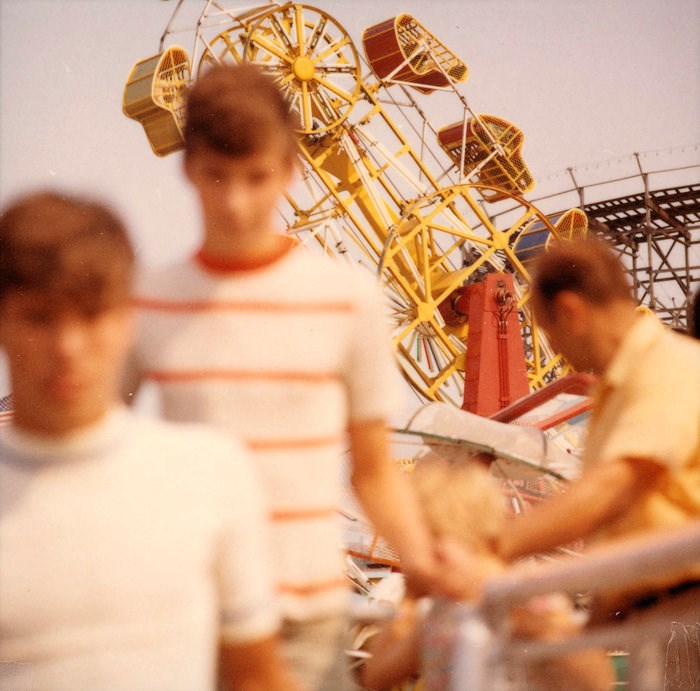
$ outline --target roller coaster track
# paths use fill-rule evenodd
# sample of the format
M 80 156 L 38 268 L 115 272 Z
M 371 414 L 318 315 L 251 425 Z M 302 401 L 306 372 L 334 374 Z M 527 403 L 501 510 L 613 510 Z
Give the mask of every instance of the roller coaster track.
M 699 146 L 661 152 L 671 158 L 671 167 L 651 168 L 646 162 L 656 154 L 636 154 L 616 162 L 632 171 L 628 174 L 580 184 L 579 178 L 584 176 L 580 169 L 570 168 L 565 173 L 574 186 L 534 201 L 540 208 L 551 211 L 576 205 L 586 213 L 589 223 L 589 230 L 604 238 L 617 249 L 630 275 L 636 299 L 641 304 L 653 309 L 664 322 L 679 330 L 687 330 L 692 298 L 700 283 L 700 165 L 697 161 Z M 681 166 L 681 158 L 688 158 L 688 153 L 693 162 Z

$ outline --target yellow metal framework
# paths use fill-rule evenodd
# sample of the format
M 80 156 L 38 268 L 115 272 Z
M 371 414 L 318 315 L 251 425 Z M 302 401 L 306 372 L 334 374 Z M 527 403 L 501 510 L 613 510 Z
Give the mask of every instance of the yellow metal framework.
M 405 378 L 424 399 L 463 403 L 465 342 L 468 324 L 447 325 L 439 308 L 454 292 L 494 270 L 514 273 L 531 387 L 536 389 L 567 368 L 536 328 L 528 307 L 528 270 L 514 250 L 515 240 L 524 229 L 537 222 L 556 238 L 559 232 L 549 219 L 519 195 L 534 184 L 521 157 L 522 132 L 499 117 L 474 115 L 454 85 L 467 77 L 468 68 L 412 17 L 405 14 L 364 31 L 365 49 L 370 36 L 392 29 L 399 51 L 399 69 L 379 80 L 368 70 L 347 31 L 322 9 L 299 3 L 261 6 L 236 13 L 209 1 L 197 24 L 194 50 L 202 52 L 196 72 L 212 62 L 252 62 L 275 77 L 299 116 L 299 148 L 304 167 L 302 183 L 288 195 L 287 227 L 302 239 L 314 239 L 330 254 L 344 256 L 377 272 L 389 297 L 395 349 Z M 460 124 L 461 152 L 446 157 L 440 134 L 426 119 L 410 92 L 426 93 L 436 87 L 463 104 L 465 128 Z M 485 204 L 505 199 L 517 208 L 509 214 L 500 214 L 497 226 Z M 399 120 L 407 110 L 399 102 L 408 100 L 408 113 L 422 122 L 422 130 Z M 414 76 L 399 83 L 388 79 L 407 67 Z M 441 80 L 437 87 L 419 80 L 430 73 Z M 369 57 L 374 68 L 381 56 Z
M 180 46 L 172 46 L 156 55 L 136 63 L 128 78 L 123 97 L 123 112 L 130 117 L 142 123 L 153 151 L 160 157 L 182 148 L 182 128 L 184 124 L 184 102 L 185 88 L 190 78 L 190 63 L 188 53 Z

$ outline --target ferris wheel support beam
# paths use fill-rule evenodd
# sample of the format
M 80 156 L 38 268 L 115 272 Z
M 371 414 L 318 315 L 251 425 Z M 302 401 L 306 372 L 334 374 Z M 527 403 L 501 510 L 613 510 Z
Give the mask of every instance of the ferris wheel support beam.
M 526 362 L 517 309 L 515 309 L 515 288 L 512 276 L 507 274 L 489 274 L 485 280 L 469 287 L 469 303 L 468 314 L 470 327 L 467 338 L 464 397 L 462 408 L 470 412 L 489 417 L 530 393 L 526 367 Z

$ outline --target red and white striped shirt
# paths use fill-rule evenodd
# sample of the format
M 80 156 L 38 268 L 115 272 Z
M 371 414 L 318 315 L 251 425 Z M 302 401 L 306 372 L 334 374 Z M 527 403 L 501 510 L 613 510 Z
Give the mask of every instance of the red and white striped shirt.
M 266 488 L 272 524 L 273 553 L 285 617 L 299 620 L 325 616 L 344 609 L 347 588 L 342 569 L 341 539 L 336 511 L 342 487 L 342 456 L 348 422 L 389 418 L 396 403 L 396 374 L 381 293 L 368 272 L 295 248 L 268 265 L 242 270 L 225 270 L 200 258 L 145 274 L 137 290 L 137 304 L 142 318 L 136 358 L 142 377 L 159 384 L 164 415 L 171 420 L 210 422 L 244 440 L 252 450 Z

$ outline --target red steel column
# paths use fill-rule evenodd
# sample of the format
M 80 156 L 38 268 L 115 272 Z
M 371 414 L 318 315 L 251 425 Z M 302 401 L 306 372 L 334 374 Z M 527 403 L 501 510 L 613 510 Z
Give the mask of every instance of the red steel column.
M 484 416 L 489 416 L 530 393 L 528 382 L 525 356 L 512 275 L 504 274 L 488 274 L 484 280 L 469 287 L 469 325 L 465 369 L 465 383 L 463 409 Z

